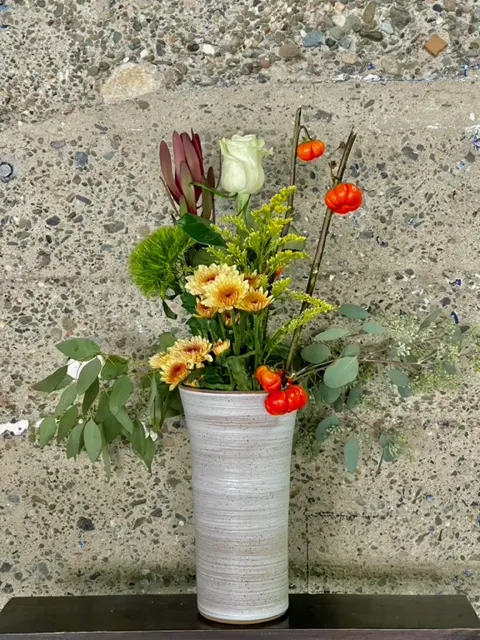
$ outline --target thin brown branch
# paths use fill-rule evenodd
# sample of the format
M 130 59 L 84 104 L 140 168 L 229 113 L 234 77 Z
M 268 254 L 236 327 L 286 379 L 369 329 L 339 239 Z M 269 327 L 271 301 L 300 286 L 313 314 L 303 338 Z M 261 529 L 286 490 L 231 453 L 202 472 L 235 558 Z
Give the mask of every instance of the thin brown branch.
M 302 113 L 302 109 L 300 106 L 296 112 L 293 133 L 291 150 L 290 169 L 290 177 L 289 186 L 295 186 L 296 182 L 297 151 L 300 135 L 302 128 L 301 121 Z M 294 211 L 294 197 L 295 193 L 294 192 L 290 194 L 287 203 L 288 207 L 287 216 L 292 218 Z M 286 236 L 289 233 L 290 223 L 285 225 L 282 231 L 282 237 Z
M 306 289 L 306 294 L 312 295 L 316 284 L 325 249 L 326 241 L 332 217 L 332 211 L 327 208 L 325 214 L 310 273 Z M 356 138 L 356 132 L 352 129 L 344 146 L 340 163 L 337 171 L 333 179 L 333 187 L 341 182 L 346 168 L 347 162 Z M 293 334 L 286 364 L 287 373 L 290 369 L 296 352 L 302 329 L 302 327 L 298 327 Z M 309 306 L 308 302 L 304 302 L 301 307 L 300 314 Z

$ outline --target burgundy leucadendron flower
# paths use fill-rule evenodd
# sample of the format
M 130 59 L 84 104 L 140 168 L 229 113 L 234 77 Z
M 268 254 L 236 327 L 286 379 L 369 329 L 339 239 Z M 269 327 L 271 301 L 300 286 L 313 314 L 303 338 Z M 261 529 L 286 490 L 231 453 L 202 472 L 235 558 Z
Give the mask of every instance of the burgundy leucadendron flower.
M 190 136 L 187 132 L 180 133 L 174 132 L 172 140 L 173 156 L 173 170 L 171 155 L 167 143 L 163 140 L 160 145 L 160 163 L 164 184 L 172 199 L 178 206 L 179 215 L 182 215 L 187 212 L 196 215 L 200 215 L 207 219 L 214 219 L 213 193 L 191 183 L 203 184 L 211 189 L 215 189 L 215 181 L 214 172 L 211 166 L 205 174 L 203 155 L 200 136 L 192 131 Z

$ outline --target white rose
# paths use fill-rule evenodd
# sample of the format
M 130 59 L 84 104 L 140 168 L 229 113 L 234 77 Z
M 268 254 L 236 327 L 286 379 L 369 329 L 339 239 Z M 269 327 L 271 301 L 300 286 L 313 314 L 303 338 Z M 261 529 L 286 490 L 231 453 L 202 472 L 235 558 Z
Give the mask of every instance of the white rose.
M 263 139 L 252 135 L 243 136 L 235 135 L 230 139 L 222 139 L 220 143 L 222 158 L 221 187 L 230 194 L 254 194 L 262 188 L 265 179 L 262 164 L 263 157 L 272 152 L 264 149 L 265 143 Z

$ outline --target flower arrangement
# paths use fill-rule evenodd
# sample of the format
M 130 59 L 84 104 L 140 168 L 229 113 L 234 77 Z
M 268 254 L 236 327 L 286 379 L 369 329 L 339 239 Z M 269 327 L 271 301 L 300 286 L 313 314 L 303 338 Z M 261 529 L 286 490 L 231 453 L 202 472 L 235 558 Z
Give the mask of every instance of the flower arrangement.
M 252 198 L 262 189 L 265 179 L 262 162 L 268 152 L 262 139 L 250 134 L 221 140 L 222 168 L 218 186 L 212 168 L 206 169 L 200 137 L 195 133 L 173 133 L 173 159 L 166 141 L 160 144 L 161 176 L 172 206 L 172 226 L 159 228 L 137 246 L 130 258 L 130 273 L 135 284 L 146 297 L 160 299 L 166 317 L 181 324 L 180 338 L 170 332 L 163 334 L 148 362 L 136 362 L 115 354 L 104 353 L 96 343 L 87 339 L 71 339 L 56 345 L 69 361 L 35 386 L 38 391 L 61 394 L 52 413 L 42 420 L 38 434 L 42 448 L 54 439 L 66 445 L 67 457 L 75 457 L 85 450 L 92 462 L 102 459 L 109 470 L 111 444 L 119 440 L 127 441 L 150 468 L 165 419 L 182 414 L 178 385 L 218 391 L 243 392 L 266 391 L 265 408 L 272 416 L 303 410 L 299 428 L 306 442 L 315 442 L 318 449 L 329 437 L 343 442 L 346 468 L 353 474 L 359 464 L 361 443 L 366 441 L 355 410 L 372 396 L 371 385 L 379 378 L 386 381 L 401 399 L 418 392 L 449 388 L 454 384 L 465 331 L 436 309 L 424 318 L 391 313 L 372 318 L 365 307 L 317 298 L 314 292 L 332 219 L 354 213 L 363 205 L 361 188 L 342 180 L 356 136 L 353 130 L 339 149 L 341 156 L 337 163 L 333 153 L 327 165 L 333 185 L 324 197 L 326 208 L 305 291 L 297 291 L 287 273 L 293 262 L 311 260 L 305 249 L 306 239 L 293 229 L 297 163 L 320 161 L 327 145 L 311 137 L 301 121 L 301 109 L 297 110 L 291 152 L 290 183 L 267 203 L 254 208 Z M 381 461 L 393 461 L 406 446 L 401 435 L 386 430 L 376 437 Z M 221 198 L 233 204 L 232 211 L 217 220 L 215 203 Z M 281 324 L 271 310 L 294 305 L 293 316 Z M 312 343 L 302 342 L 302 328 L 318 323 Z M 178 317 L 171 304 L 175 300 L 182 302 L 182 317 Z

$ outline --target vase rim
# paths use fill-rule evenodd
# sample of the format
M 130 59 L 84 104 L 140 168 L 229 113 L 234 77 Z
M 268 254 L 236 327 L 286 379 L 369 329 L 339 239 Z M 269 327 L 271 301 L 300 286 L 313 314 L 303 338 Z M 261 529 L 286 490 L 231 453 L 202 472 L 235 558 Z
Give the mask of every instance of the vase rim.
M 184 392 L 201 393 L 209 395 L 224 395 L 247 396 L 252 396 L 256 395 L 260 396 L 264 396 L 269 395 L 264 391 L 236 391 L 220 390 L 206 389 L 191 387 L 184 385 L 179 385 L 179 389 Z

